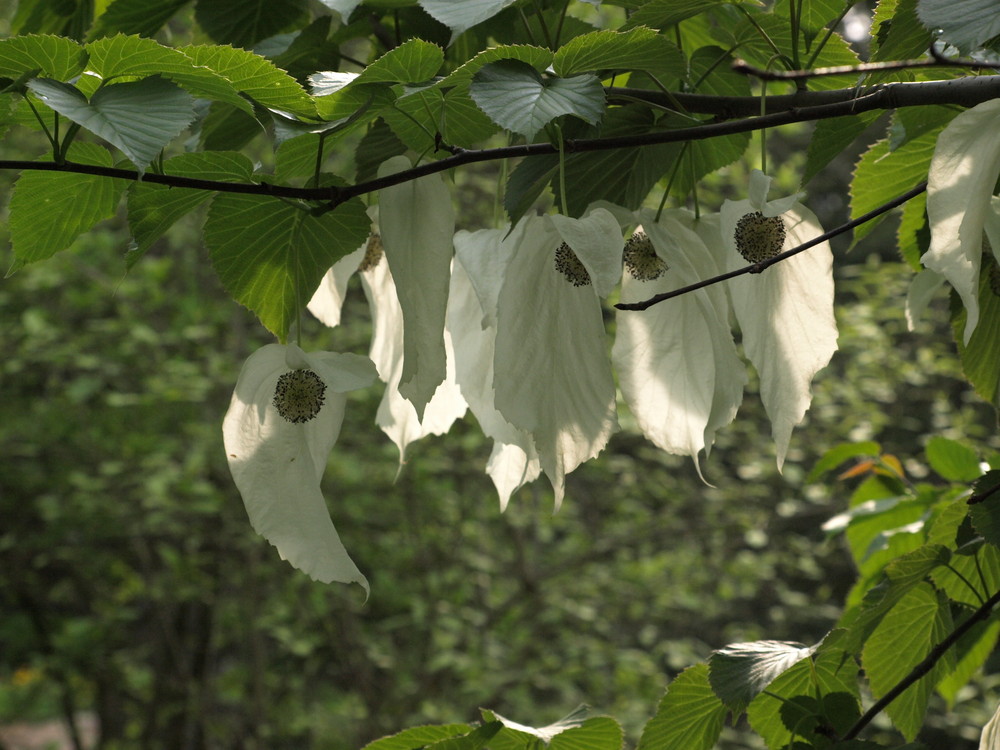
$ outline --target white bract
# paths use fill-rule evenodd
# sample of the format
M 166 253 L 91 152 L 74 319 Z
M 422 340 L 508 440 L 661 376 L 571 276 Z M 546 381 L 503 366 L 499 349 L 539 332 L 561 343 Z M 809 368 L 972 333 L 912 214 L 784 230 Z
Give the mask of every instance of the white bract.
M 732 421 L 740 404 L 747 375 L 735 347 L 729 323 L 729 305 L 724 286 L 715 285 L 657 304 L 644 311 L 623 311 L 617 315 L 617 332 L 612 354 L 622 394 L 647 439 L 666 452 L 692 456 L 700 476 L 699 451 L 709 454 L 717 430 Z M 635 234 L 645 233 L 650 242 L 649 250 L 666 264 L 666 270 L 645 272 L 627 259 L 621 294 L 623 302 L 637 302 L 720 274 L 717 259 L 693 230 L 694 216 L 684 211 L 666 211 L 657 223 L 654 212 L 642 211 L 639 217 L 643 225 Z
M 1000 139 L 996 135 L 1000 126 L 1000 100 L 990 100 L 965 111 L 953 119 L 938 137 L 928 176 L 926 209 L 931 232 L 930 248 L 921 258 L 923 265 L 948 280 L 960 296 L 967 313 L 963 339 L 967 345 L 979 320 L 978 288 L 985 231 L 995 256 L 1000 261 L 1000 219 L 992 196 L 1000 171 Z M 926 280 L 922 280 L 923 287 L 931 284 Z
M 505 510 L 512 494 L 523 485 L 535 480 L 542 471 L 531 435 L 511 424 L 495 407 L 494 368 L 497 307 L 499 293 L 514 244 L 503 240 L 510 227 L 499 229 L 486 229 L 471 233 L 463 231 L 455 236 L 456 260 L 454 264 L 448 310 L 448 326 L 454 346 L 457 378 L 462 392 L 485 435 L 495 442 L 486 470 L 498 492 L 501 510 Z
M 837 329 L 833 311 L 834 291 L 832 272 L 832 253 L 827 241 L 767 268 L 762 273 L 742 275 L 728 282 L 734 312 L 742 334 L 744 351 L 759 373 L 761 397 L 771 422 L 779 470 L 783 464 L 793 427 L 801 422 L 811 401 L 810 384 L 817 371 L 827 365 L 837 348 Z M 822 234 L 823 230 L 814 214 L 798 202 L 798 195 L 772 201 L 767 200 L 771 179 L 757 169 L 751 174 L 748 200 L 725 202 L 719 216 L 720 235 L 713 230 L 711 217 L 700 220 L 697 230 L 709 248 L 720 252 L 722 271 L 745 267 L 746 262 L 737 251 L 736 228 L 743 216 L 758 212 L 765 218 L 780 217 L 784 226 L 784 241 L 777 251 L 790 249 Z
M 332 522 L 320 486 L 330 453 L 339 436 L 348 391 L 369 386 L 377 375 L 369 359 L 353 354 L 306 352 L 294 345 L 268 344 L 250 355 L 242 369 L 222 427 L 229 468 L 243 499 L 253 528 L 276 547 L 281 557 L 316 580 L 324 582 L 358 583 L 368 591 L 367 581 L 347 553 Z M 303 380 L 313 389 L 305 399 L 286 396 L 285 402 L 276 391 L 289 382 L 289 378 Z
M 311 313 L 332 328 L 340 324 L 342 307 L 349 278 L 363 266 L 360 275 L 371 313 L 373 325 L 372 343 L 369 352 L 381 379 L 387 385 L 376 416 L 376 423 L 398 447 L 401 464 L 405 459 L 406 448 L 412 442 L 428 435 L 446 433 L 453 422 L 463 416 L 467 408 L 455 378 L 454 356 L 449 333 L 443 332 L 446 354 L 446 379 L 438 385 L 420 418 L 414 406 L 400 394 L 398 387 L 404 366 L 404 340 L 403 315 L 392 275 L 383 255 L 380 238 L 374 234 L 369 242 L 334 265 L 327 273 L 307 306 Z
M 580 220 L 558 215 L 522 218 L 505 241 L 511 247 L 503 278 L 493 278 L 498 284 L 494 370 L 495 406 L 508 422 L 532 436 L 541 467 L 553 485 L 557 510 L 564 496 L 564 476 L 601 451 L 617 427 L 615 385 L 607 353 L 600 295 L 609 293 L 620 277 L 623 242 L 617 219 L 608 211 L 599 207 Z

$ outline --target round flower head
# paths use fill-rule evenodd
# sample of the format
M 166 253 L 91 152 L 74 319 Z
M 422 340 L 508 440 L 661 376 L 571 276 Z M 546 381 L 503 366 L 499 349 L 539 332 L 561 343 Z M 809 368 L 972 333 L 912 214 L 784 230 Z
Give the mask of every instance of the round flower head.
M 281 417 L 292 423 L 300 423 L 315 419 L 323 405 L 326 386 L 321 379 L 313 370 L 297 369 L 283 374 L 278 378 L 274 397 L 272 402 Z
M 737 223 L 734 234 L 737 250 L 744 259 L 751 263 L 759 263 L 774 257 L 780 252 L 785 242 L 786 232 L 784 222 L 781 216 L 765 217 L 759 210 L 743 215 Z
M 584 265 L 566 242 L 562 242 L 556 250 L 555 255 L 555 267 L 573 286 L 578 287 L 590 285 L 591 281 L 589 273 Z
M 625 267 L 634 279 L 647 282 L 654 281 L 664 275 L 668 269 L 667 263 L 657 254 L 649 237 L 643 231 L 636 231 L 625 244 L 623 255 L 623 262 Z
M 384 254 L 384 249 L 380 234 L 374 233 L 370 235 L 365 247 L 365 251 L 364 256 L 357 270 L 360 272 L 368 271 L 376 267 L 380 262 Z

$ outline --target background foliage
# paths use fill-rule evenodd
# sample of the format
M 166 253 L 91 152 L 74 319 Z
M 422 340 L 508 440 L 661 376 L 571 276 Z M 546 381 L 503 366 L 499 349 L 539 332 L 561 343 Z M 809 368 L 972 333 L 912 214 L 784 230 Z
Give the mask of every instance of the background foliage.
M 269 338 L 248 312 L 229 302 L 197 239 L 201 208 L 161 239 L 151 232 L 139 266 L 122 260 L 130 232 L 120 216 L 105 222 L 47 263 L 26 267 L 0 284 L 0 450 L 5 457 L 0 475 L 0 717 L 10 721 L 97 712 L 103 747 L 353 748 L 411 725 L 480 720 L 480 705 L 529 725 L 549 724 L 584 702 L 618 718 L 633 746 L 671 679 L 728 643 L 766 639 L 818 643 L 837 621 L 865 559 L 856 554 L 866 531 L 828 538 L 821 525 L 849 506 L 902 491 L 873 464 L 851 476 L 807 476 L 822 455 L 844 441 L 879 441 L 882 456 L 895 456 L 914 486 L 946 487 L 969 480 L 926 446 L 932 436 L 952 438 L 997 465 L 996 417 L 964 381 L 954 352 L 946 300 L 910 334 L 901 306 L 910 274 L 894 248 L 893 227 L 883 224 L 849 252 L 841 245 L 836 266 L 841 350 L 818 380 L 809 421 L 796 432 L 783 477 L 775 474 L 763 409 L 749 396 L 736 423 L 718 437 L 705 488 L 688 461 L 657 452 L 627 422 L 604 455 L 568 478 L 570 502 L 554 517 L 546 489 L 523 489 L 502 516 L 482 467 L 490 449 L 470 425 L 412 446 L 397 478 L 395 448 L 372 428 L 379 393 L 358 392 L 325 480 L 342 532 L 377 593 L 363 606 L 354 591 L 316 584 L 275 560 L 267 543 L 253 535 L 225 464 L 217 430 L 241 361 Z M 937 695 L 919 738 L 930 746 L 973 747 L 1000 694 L 993 659 L 981 676 L 946 700 Z M 307 3 L 257 3 L 257 20 L 241 15 L 242 4 L 199 3 L 192 13 L 215 41 L 251 46 L 298 24 Z M 253 123 L 237 104 L 204 120 L 201 142 L 232 148 L 242 137 L 253 157 L 295 179 L 308 175 L 314 141 L 300 154 L 291 140 L 279 162 L 256 141 Z M 365 353 L 370 335 L 367 308 L 355 287 L 341 329 L 311 332 L 316 347 Z M 457 175 L 463 223 L 480 227 L 493 211 L 495 168 L 486 166 Z M 792 192 L 805 165 L 810 128 L 798 127 L 768 141 L 781 186 Z M 845 165 L 839 160 L 810 184 L 810 199 L 828 226 L 846 218 Z M 36 3 L 35 30 L 82 36 L 88 3 Z M 699 197 L 709 207 L 744 182 L 749 159 L 703 182 Z M 447 43 L 447 29 L 404 11 L 400 34 Z M 745 722 L 724 730 L 721 747 L 761 747 Z M 4 158 L 28 158 L 39 151 L 37 140 L 19 134 L 6 140 Z M 338 63 L 327 34 L 316 31 L 306 58 Z M 177 44 L 193 40 L 189 11 L 167 29 Z M 278 60 L 297 77 L 312 72 L 290 46 Z M 870 738 L 899 740 L 886 720 Z M 336 167 L 350 164 L 346 154 L 330 155 Z M 139 19 L 154 31 L 164 18 Z M 489 28 L 502 36 L 506 16 Z

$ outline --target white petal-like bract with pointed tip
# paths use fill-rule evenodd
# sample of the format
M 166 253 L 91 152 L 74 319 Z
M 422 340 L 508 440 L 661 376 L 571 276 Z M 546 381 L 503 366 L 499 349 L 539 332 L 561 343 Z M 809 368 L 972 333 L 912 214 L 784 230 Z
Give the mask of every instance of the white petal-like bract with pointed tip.
M 320 486 L 329 455 L 339 435 L 348 391 L 368 386 L 377 376 L 372 361 L 358 355 L 323 352 L 304 352 L 294 345 L 269 344 L 254 352 L 243 365 L 223 426 L 224 443 L 231 473 L 243 500 L 253 528 L 276 547 L 281 557 L 316 580 L 323 582 L 359 583 L 368 592 L 368 582 L 348 555 L 332 522 Z M 279 377 L 300 368 L 313 371 L 327 388 L 316 416 L 299 424 L 282 418 L 273 402 Z

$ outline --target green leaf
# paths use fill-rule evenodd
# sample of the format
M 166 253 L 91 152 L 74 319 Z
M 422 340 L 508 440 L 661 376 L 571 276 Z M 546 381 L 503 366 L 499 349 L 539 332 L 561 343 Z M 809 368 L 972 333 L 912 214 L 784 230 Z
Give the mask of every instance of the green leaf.
M 714 652 L 709 659 L 709 679 L 714 692 L 734 714 L 741 714 L 753 699 L 781 674 L 809 655 L 812 650 L 802 644 L 777 641 L 758 641 L 754 642 L 731 644 Z
M 68 248 L 79 235 L 89 230 L 98 222 L 115 214 L 119 198 L 127 182 L 100 176 L 41 171 L 25 171 L 18 177 L 9 206 L 9 226 L 15 258 L 14 269 L 51 257 L 56 252 Z M 74 143 L 67 156 L 72 162 L 107 167 L 113 166 L 111 156 L 105 149 L 95 144 Z
M 377 83 L 417 83 L 429 80 L 437 73 L 444 61 L 444 52 L 439 46 L 419 39 L 411 39 L 388 52 L 366 67 L 362 73 L 351 82 L 352 86 Z
M 951 618 L 946 604 L 942 602 L 929 584 L 921 583 L 908 592 L 889 612 L 868 639 L 862 653 L 862 662 L 875 698 L 882 697 L 910 673 L 951 630 Z M 946 654 L 929 673 L 908 688 L 885 709 L 895 725 L 908 741 L 912 741 L 921 728 L 928 700 L 935 684 L 955 666 Z
M 438 741 L 423 747 L 423 750 L 478 750 L 491 740 L 503 727 L 500 721 L 486 723 L 467 734 Z
M 603 199 L 630 209 L 638 208 L 658 179 L 671 171 L 677 160 L 675 143 L 570 154 L 566 159 L 566 182 L 569 194 L 566 198 L 570 216 L 580 216 L 592 201 Z M 649 112 L 640 107 L 627 106 L 610 109 L 600 131 L 603 136 L 611 137 L 652 131 Z M 558 199 L 562 199 L 557 179 L 552 182 Z M 540 169 L 545 160 L 538 158 Z M 597 131 L 592 129 L 591 134 L 596 135 Z M 556 157 L 552 157 L 551 161 L 557 162 Z
M 483 67 L 496 62 L 510 60 L 516 60 L 527 64 L 537 71 L 543 70 L 552 63 L 553 53 L 546 48 L 528 45 L 507 45 L 490 48 L 481 52 L 448 75 L 435 85 L 442 88 L 464 87 L 470 85 L 474 77 Z
M 594 717 L 586 720 L 579 726 L 567 729 L 555 736 L 549 744 L 549 750 L 621 750 L 623 743 L 623 730 L 619 723 L 610 717 Z
M 1000 622 L 994 621 L 978 622 L 968 633 L 963 636 L 955 647 L 957 662 L 954 669 L 937 684 L 936 689 L 946 702 L 950 711 L 954 705 L 959 693 L 980 669 L 993 652 L 1000 635 Z
M 873 458 L 879 456 L 881 452 L 881 445 L 873 440 L 854 443 L 842 443 L 828 450 L 813 467 L 806 479 L 807 483 L 815 482 L 826 473 L 838 467 L 847 460 L 861 456 L 868 458 Z
M 886 565 L 884 578 L 881 583 L 866 592 L 861 603 L 847 612 L 837 627 L 847 628 L 848 635 L 843 647 L 853 652 L 861 648 L 884 617 L 910 590 L 924 581 L 930 573 L 950 560 L 951 554 L 945 546 L 935 544 L 922 546 Z
M 965 376 L 982 398 L 1000 409 L 1000 330 L 1000 295 L 991 288 L 994 283 L 1000 285 L 1000 281 L 991 282 L 991 278 L 1000 280 L 1000 268 L 990 254 L 984 254 L 979 283 L 979 320 L 968 343 L 964 344 L 963 335 L 967 314 L 957 295 L 953 293 L 951 306 L 953 331 Z
M 787 19 L 791 19 L 790 6 L 791 1 L 797 2 L 797 13 L 801 13 L 799 23 L 800 27 L 810 39 L 814 37 L 832 21 L 842 13 L 849 4 L 842 0 L 807 0 L 803 2 L 799 0 L 780 0 L 773 6 L 773 12 L 777 15 Z
M 487 722 L 500 722 L 504 728 L 489 745 L 494 748 L 534 746 L 533 742 L 542 747 L 546 745 L 552 750 L 620 750 L 623 739 L 622 729 L 618 723 L 609 717 L 588 717 L 590 711 L 589 707 L 581 705 L 570 714 L 555 723 L 542 727 L 532 727 L 515 722 L 491 711 L 483 709 L 482 714 Z
M 452 0 L 420 0 L 421 7 L 432 17 L 452 30 L 452 40 L 469 28 L 492 17 L 516 0 L 463 0 L 459 3 Z
M 566 77 L 584 72 L 612 70 L 640 70 L 653 72 L 662 78 L 680 78 L 685 75 L 687 67 L 685 58 L 677 46 L 663 36 L 648 28 L 638 28 L 624 33 L 613 31 L 597 31 L 574 38 L 559 49 L 553 58 L 553 66 L 557 76 Z
M 150 37 L 157 33 L 181 8 L 188 4 L 190 0 L 157 0 L 153 2 L 149 0 L 113 0 L 90 31 L 89 38 L 94 39 L 118 33 L 133 34 Z
M 643 4 L 629 16 L 624 28 L 631 28 L 641 26 L 663 29 L 710 9 L 726 4 L 727 0 L 652 0 Z
M 366 240 L 371 225 L 362 202 L 356 198 L 319 217 L 296 206 L 272 198 L 239 194 L 219 194 L 213 200 L 204 228 L 204 239 L 214 267 L 224 287 L 231 296 L 256 314 L 264 325 L 284 343 L 290 326 L 319 284 L 324 273 L 339 259 L 354 250 Z
M 362 138 L 354 152 L 356 168 L 355 182 L 364 182 L 375 178 L 379 167 L 382 163 L 392 157 L 405 153 L 406 146 L 383 120 L 379 118 Z
M 831 736 L 838 736 L 849 730 L 860 717 L 858 702 L 855 696 L 846 692 L 833 692 L 818 698 L 808 695 L 793 696 L 782 704 L 779 713 L 781 721 L 793 736 L 811 743 L 810 747 L 825 747 Z
M 806 184 L 843 151 L 873 122 L 881 115 L 877 112 L 868 112 L 860 114 L 827 119 L 817 122 L 808 146 L 805 166 L 803 170 L 802 185 Z
M 911 189 L 926 178 L 938 135 L 944 123 L 930 131 L 894 150 L 890 150 L 890 139 L 880 140 L 865 153 L 856 166 L 851 187 L 851 219 L 856 218 Z M 857 227 L 854 231 L 854 242 L 858 241 L 868 234 L 886 215 Z
M 208 113 L 200 122 L 198 137 L 200 145 L 204 150 L 237 150 L 243 147 L 257 136 L 265 132 L 264 127 L 256 117 L 247 113 L 243 109 L 219 102 L 213 102 L 209 108 Z
M 967 54 L 980 47 L 986 41 L 1000 34 L 1000 16 L 997 12 L 996 0 L 920 0 L 917 7 L 917 13 L 922 23 L 930 29 L 941 29 L 943 39 L 958 48 L 963 54 Z
M 409 728 L 393 735 L 376 740 L 364 746 L 363 750 L 410 750 L 423 747 L 439 741 L 468 734 L 474 728 L 467 724 L 452 724 L 448 725 L 435 725 L 421 726 Z
M 595 125 L 604 113 L 604 91 L 599 80 L 594 75 L 582 75 L 569 78 L 544 78 L 530 65 L 516 61 L 509 60 L 489 64 L 477 72 L 470 87 L 470 94 L 479 108 L 501 127 L 525 136 L 529 140 L 548 123 L 562 115 L 571 115 Z
M 61 81 L 66 81 L 80 74 L 84 69 L 87 57 L 83 48 L 75 42 L 66 38 L 48 35 L 27 35 L 0 40 L 0 76 L 16 79 L 28 73 Z
M 974 450 L 956 441 L 940 436 L 932 436 L 925 449 L 928 461 L 932 469 L 944 479 L 956 482 L 969 482 L 976 479 L 982 474 L 979 458 Z
M 29 82 L 29 87 L 46 105 L 120 149 L 137 167 L 141 175 L 167 144 L 190 124 L 194 118 L 193 100 L 187 92 L 167 80 L 155 76 L 132 82 L 105 86 L 94 93 L 89 102 L 79 90 L 70 85 L 46 79 L 35 79 Z
M 529 211 L 551 181 L 556 181 L 559 166 L 557 158 L 542 157 L 523 160 L 513 171 L 508 180 L 504 195 L 504 206 L 513 227 Z M 579 206 L 574 206 L 573 211 L 577 210 Z M 571 215 L 577 215 L 571 211 Z
M 900 221 L 897 230 L 897 243 L 900 256 L 914 272 L 920 272 L 923 268 L 920 262 L 920 258 L 929 245 L 929 232 L 926 226 L 926 208 L 927 196 L 925 192 L 910 200 L 903 206 Z
M 974 607 L 980 606 L 994 592 L 1000 589 L 1000 549 L 990 544 L 974 544 L 968 548 L 960 548 L 963 552 L 967 549 L 974 550 L 972 554 L 956 554 L 952 556 L 949 566 L 936 569 L 932 575 L 933 583 L 952 600 Z
M 782 674 L 770 684 L 767 690 L 756 697 L 747 709 L 747 716 L 751 726 L 771 749 L 786 748 L 793 736 L 782 720 L 781 711 L 786 702 L 800 696 L 810 696 L 824 699 L 826 695 L 841 693 L 850 694 L 857 701 L 857 666 L 849 654 L 838 648 L 818 653 L 816 657 L 802 660 Z M 840 707 L 837 712 L 843 713 L 844 709 Z
M 224 46 L 197 45 L 180 48 L 182 52 L 192 59 L 196 65 L 207 67 L 224 77 L 239 90 L 265 107 L 309 118 L 316 118 L 316 108 L 311 98 L 296 80 L 264 58 L 245 50 Z
M 130 268 L 167 229 L 180 218 L 208 200 L 213 195 L 213 191 L 182 188 L 144 182 L 137 182 L 132 185 L 128 198 L 128 222 L 135 244 L 126 255 L 126 264 Z M 218 181 L 252 182 L 253 166 L 247 157 L 234 152 L 198 152 L 178 155 L 164 162 L 164 174 L 200 179 Z
M 1000 493 L 994 492 L 990 497 L 971 506 L 970 511 L 973 525 L 978 533 L 983 536 L 986 541 L 995 546 L 1000 547 Z M 975 494 L 981 495 L 1000 485 L 1000 470 L 992 469 L 980 478 L 973 487 Z
M 196 5 L 195 18 L 201 26 L 216 42 L 243 47 L 248 47 L 272 35 L 295 28 L 308 14 L 308 0 L 212 0 L 208 2 L 201 0 Z
M 717 742 L 728 710 L 712 689 L 708 677 L 709 669 L 707 664 L 697 664 L 685 670 L 672 681 L 657 708 L 656 713 L 645 726 L 637 750 L 710 750 Z
M 225 77 L 205 67 L 199 66 L 189 57 L 180 51 L 165 47 L 150 39 L 120 34 L 88 44 L 86 49 L 90 56 L 87 67 L 106 80 L 118 76 L 146 77 L 159 74 L 177 84 L 196 97 L 220 101 L 233 105 L 249 114 L 253 113 L 252 106 Z
M 885 61 L 915 58 L 924 54 L 930 46 L 932 36 L 928 28 L 922 25 L 917 15 L 917 0 L 900 0 L 892 16 L 881 22 L 877 35 L 873 37 L 873 46 L 872 61 Z

